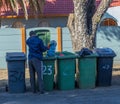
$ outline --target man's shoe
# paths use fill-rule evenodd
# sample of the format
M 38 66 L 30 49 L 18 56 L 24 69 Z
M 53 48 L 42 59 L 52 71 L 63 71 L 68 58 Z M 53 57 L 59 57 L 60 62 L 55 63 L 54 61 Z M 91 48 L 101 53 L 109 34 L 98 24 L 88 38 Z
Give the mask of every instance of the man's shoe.
M 38 93 L 36 91 L 32 91 L 32 93 Z
M 38 94 L 44 94 L 46 92 L 42 91 L 39 91 Z
M 43 94 L 46 92 L 42 91 L 39 93 Z
M 37 92 L 34 88 L 32 91 L 32 93 L 36 93 Z
M 48 94 L 48 92 L 44 91 L 40 91 L 39 94 Z

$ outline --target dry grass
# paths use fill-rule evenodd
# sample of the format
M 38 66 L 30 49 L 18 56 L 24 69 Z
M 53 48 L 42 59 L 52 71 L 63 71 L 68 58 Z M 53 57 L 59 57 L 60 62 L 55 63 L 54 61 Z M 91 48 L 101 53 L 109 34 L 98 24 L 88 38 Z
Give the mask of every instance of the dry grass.
M 112 72 L 112 86 L 113 84 L 116 85 L 120 85 L 120 67 L 117 66 L 116 68 L 115 66 Z M 8 82 L 8 70 L 4 69 L 0 69 L 0 89 L 1 87 L 5 87 L 5 86 Z M 29 71 L 27 68 L 25 71 L 26 84 L 29 85 Z
M 6 69 L 0 69 L 0 80 L 7 80 L 8 78 L 8 70 Z M 29 78 L 29 70 L 27 68 L 25 71 L 26 78 Z
M 8 81 L 8 70 L 6 69 L 0 69 L 0 87 L 5 87 L 7 85 Z M 26 83 L 29 84 L 29 79 L 28 81 L 29 77 L 29 70 L 27 69 L 26 68 L 25 73 Z

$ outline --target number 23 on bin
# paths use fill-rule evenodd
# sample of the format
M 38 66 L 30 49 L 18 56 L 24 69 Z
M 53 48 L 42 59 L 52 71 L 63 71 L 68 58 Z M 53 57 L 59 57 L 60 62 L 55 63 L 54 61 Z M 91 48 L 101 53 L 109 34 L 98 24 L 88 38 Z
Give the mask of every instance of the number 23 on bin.
M 46 75 L 52 75 L 52 66 L 50 65 L 46 65 L 48 66 L 44 65 L 43 68 L 43 74 Z

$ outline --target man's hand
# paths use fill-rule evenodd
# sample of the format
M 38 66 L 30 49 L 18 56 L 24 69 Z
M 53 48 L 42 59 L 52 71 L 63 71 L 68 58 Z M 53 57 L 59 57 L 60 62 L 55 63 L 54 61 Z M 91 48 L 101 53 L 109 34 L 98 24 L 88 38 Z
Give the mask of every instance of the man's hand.
M 50 44 L 49 42 L 47 47 L 48 47 L 49 50 L 50 48 Z

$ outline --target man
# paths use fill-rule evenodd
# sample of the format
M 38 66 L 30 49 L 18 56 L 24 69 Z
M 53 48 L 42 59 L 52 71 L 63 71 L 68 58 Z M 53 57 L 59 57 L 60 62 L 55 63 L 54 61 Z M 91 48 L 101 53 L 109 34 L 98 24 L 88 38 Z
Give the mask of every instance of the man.
M 47 51 L 49 48 L 45 46 L 44 45 L 43 41 L 37 36 L 36 37 L 36 33 L 33 31 L 32 30 L 29 34 L 30 36 L 27 40 L 26 42 L 29 48 L 28 63 L 29 64 L 30 78 L 31 88 L 33 93 L 36 93 L 36 87 L 35 76 L 35 72 L 37 73 L 37 77 L 39 89 L 40 93 L 43 94 L 44 92 L 43 76 L 43 64 L 42 60 L 43 56 L 43 52 Z

